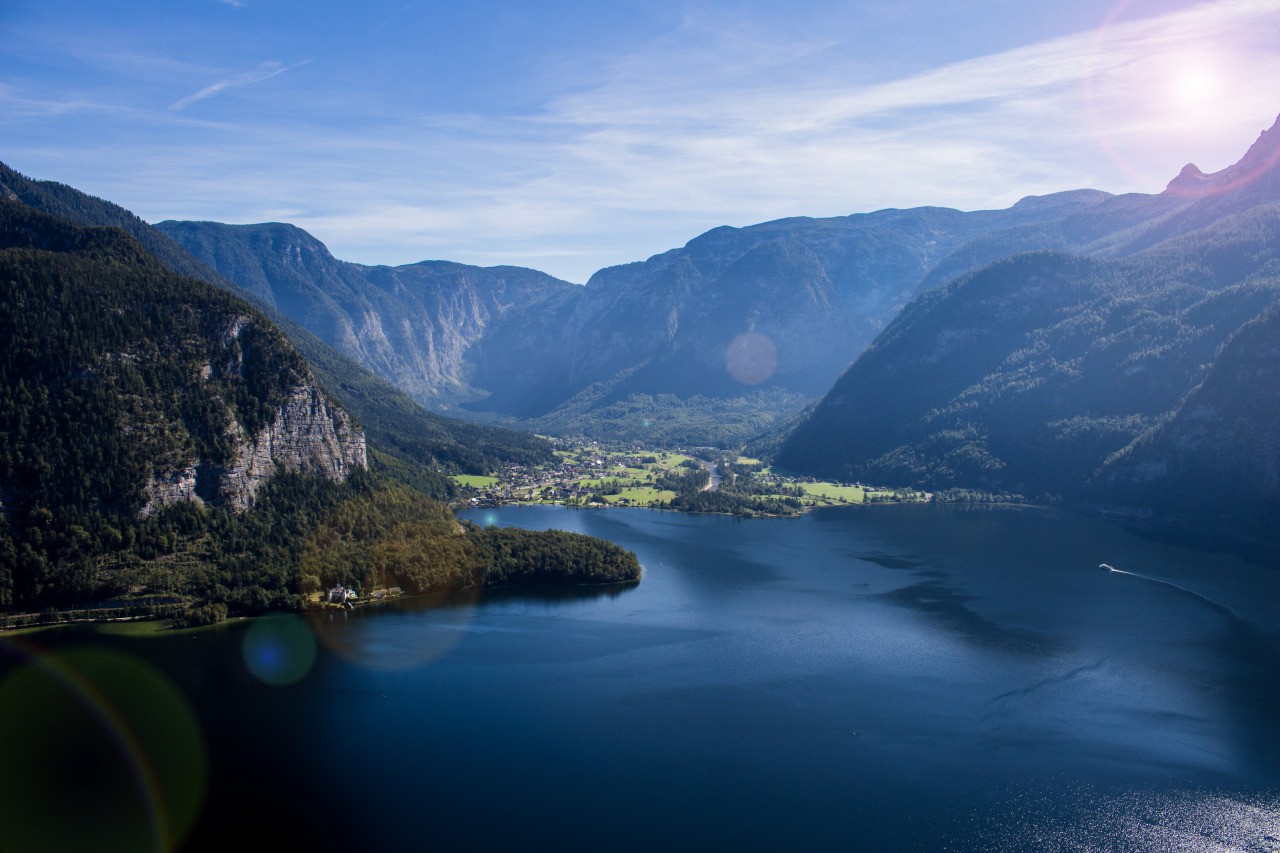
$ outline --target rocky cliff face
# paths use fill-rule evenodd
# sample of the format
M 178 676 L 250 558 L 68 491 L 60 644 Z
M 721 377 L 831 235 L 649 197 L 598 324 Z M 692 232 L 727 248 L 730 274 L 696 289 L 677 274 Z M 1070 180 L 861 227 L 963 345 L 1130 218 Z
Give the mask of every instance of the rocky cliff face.
M 315 386 L 299 385 L 293 388 L 270 424 L 255 437 L 244 436 L 233 463 L 218 472 L 219 493 L 232 505 L 243 508 L 250 504 L 258 487 L 277 472 L 300 473 L 334 481 L 343 481 L 355 470 L 364 470 L 367 465 L 364 433 L 353 425 L 344 411 L 328 402 Z
M 146 515 L 180 501 L 229 505 L 238 509 L 249 508 L 260 486 L 278 472 L 301 474 L 337 482 L 345 481 L 353 472 L 367 468 L 367 453 L 364 433 L 342 409 L 330 403 L 314 385 L 300 384 L 293 387 L 266 427 L 251 437 L 239 424 L 233 422 L 227 436 L 234 448 L 233 459 L 222 465 L 203 460 L 189 460 L 175 470 L 154 476 L 146 488 L 147 500 L 141 512 Z
M 263 482 L 280 471 L 341 481 L 366 464 L 364 435 L 346 413 L 323 396 L 306 363 L 279 330 L 240 299 L 204 283 L 174 275 L 133 238 L 118 228 L 85 228 L 0 197 L 0 279 L 9 284 L 0 293 L 0 395 L 0 488 L 19 509 L 56 507 L 70 516 L 109 512 L 128 519 L 186 499 L 246 508 Z
M 251 433 L 229 407 L 220 441 L 213 444 L 224 448 L 218 460 L 189 455 L 171 470 L 158 470 L 147 485 L 143 516 L 182 500 L 249 508 L 259 487 L 277 472 L 297 473 L 342 482 L 355 470 L 367 467 L 365 437 L 344 410 L 328 401 L 302 365 L 294 363 L 289 371 L 295 382 L 277 393 L 277 401 L 266 422 Z M 262 364 L 272 353 L 256 343 L 261 320 L 246 314 L 235 314 L 223 322 L 220 331 L 211 337 L 205 353 L 209 356 L 189 382 L 211 390 L 226 382 L 240 382 L 261 372 Z
M 523 312 L 576 286 L 536 271 L 514 267 L 484 268 L 442 261 L 429 261 L 397 267 L 367 266 L 336 260 L 322 243 L 300 228 L 280 223 L 237 226 L 208 222 L 168 222 L 156 226 L 209 266 L 339 350 L 350 355 L 426 404 L 440 404 L 473 396 L 465 354 L 506 314 Z

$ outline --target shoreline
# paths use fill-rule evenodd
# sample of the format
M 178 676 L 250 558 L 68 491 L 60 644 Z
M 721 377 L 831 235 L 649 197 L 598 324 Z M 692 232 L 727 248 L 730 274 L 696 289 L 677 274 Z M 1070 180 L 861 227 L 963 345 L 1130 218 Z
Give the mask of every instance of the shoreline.
M 300 611 L 275 610 L 257 614 L 230 614 L 222 621 L 210 624 L 179 627 L 167 624 L 168 616 L 136 616 L 112 618 L 66 620 L 19 626 L 0 626 L 0 638 L 26 636 L 66 628 L 102 626 L 146 625 L 146 630 L 110 632 L 141 637 L 193 633 L 219 629 L 232 623 L 290 614 L 305 617 L 314 615 L 345 613 L 361 609 L 429 598 L 445 598 L 458 595 L 525 590 L 535 593 L 556 590 L 599 591 L 606 594 L 610 589 L 637 586 L 643 579 L 643 566 L 641 577 L 636 579 L 590 583 L 507 584 L 406 594 L 375 599 L 371 598 L 353 602 L 351 607 L 308 607 Z
M 866 500 L 807 505 L 791 513 L 776 513 L 753 510 L 750 514 L 744 513 L 704 510 L 692 510 L 677 507 L 627 504 L 623 505 L 613 503 L 569 504 L 564 501 L 527 501 L 513 500 L 494 503 L 465 504 L 456 502 L 449 505 L 455 514 L 463 510 L 474 511 L 512 507 L 556 506 L 576 510 L 606 509 L 611 510 L 648 510 L 693 515 L 716 515 L 741 518 L 797 518 L 812 511 L 848 507 L 864 507 L 890 505 L 925 505 L 936 504 L 1003 506 L 1029 506 L 1030 504 L 1010 502 L 961 502 L 935 501 L 933 493 L 925 492 L 926 498 L 919 500 Z

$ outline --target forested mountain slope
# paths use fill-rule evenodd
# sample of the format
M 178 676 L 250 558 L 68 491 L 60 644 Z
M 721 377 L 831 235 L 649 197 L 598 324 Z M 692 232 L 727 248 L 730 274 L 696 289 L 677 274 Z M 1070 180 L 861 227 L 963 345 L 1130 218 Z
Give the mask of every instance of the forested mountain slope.
M 926 272 L 958 246 L 994 229 L 1055 220 L 1092 207 L 1109 197 L 1103 192 L 1081 191 L 1025 200 L 1005 211 L 963 212 L 939 208 L 895 210 L 826 219 L 795 218 L 744 228 L 719 228 L 647 261 L 602 270 L 579 288 L 525 269 L 469 267 L 437 261 L 388 269 L 336 262 L 311 235 L 286 225 L 227 226 L 210 223 L 161 223 L 160 227 L 216 270 L 249 290 L 271 295 L 280 310 L 428 404 L 443 406 L 456 399 L 476 413 L 517 419 L 534 429 L 673 441 L 738 441 L 760 433 L 822 392 L 915 293 Z
M 512 583 L 606 582 L 639 578 L 635 557 L 607 543 L 574 535 L 469 529 L 459 526 L 446 508 L 390 477 L 367 471 L 365 433 L 316 384 L 305 361 L 263 314 L 227 291 L 172 273 L 131 236 L 118 228 L 85 228 L 7 198 L 0 204 L 0 446 L 0 611 L 98 603 L 102 607 L 178 607 L 206 602 L 191 619 L 219 618 L 229 608 L 249 611 L 302 605 L 303 597 L 333 583 L 424 591 Z
M 333 399 L 359 419 L 372 441 L 371 462 L 376 469 L 391 466 L 440 498 L 448 495 L 451 485 L 435 469 L 481 474 L 507 463 L 547 461 L 552 453 L 547 443 L 531 435 L 494 427 L 483 427 L 428 412 L 400 389 L 375 375 L 353 358 L 339 352 L 274 309 L 269 301 L 217 274 L 166 235 L 119 206 L 52 181 L 33 181 L 0 163 L 0 195 L 81 225 L 121 227 L 136 238 L 169 269 L 249 298 L 274 323 L 279 326 L 308 361 L 317 381 Z
M 1273 387 L 1263 382 L 1272 352 L 1263 342 L 1280 298 L 1280 131 L 1267 131 L 1238 164 L 1209 177 L 1187 168 L 1152 205 L 1168 210 L 1085 254 L 1042 251 L 1011 255 L 922 294 L 885 330 L 780 447 L 776 464 L 805 473 L 942 489 L 953 487 L 1128 507 L 1125 511 L 1185 524 L 1200 516 L 1204 529 L 1229 527 L 1254 539 L 1266 532 L 1275 497 L 1271 456 Z M 1101 216 L 1114 204 L 1131 200 L 1109 199 L 1095 208 Z M 1233 495 L 1217 503 L 1210 495 Z
M 1228 532 L 1275 548 L 1280 528 L 1280 307 L 1275 306 L 1238 330 L 1225 345 L 1204 378 L 1170 414 L 1128 446 L 1108 459 L 1091 484 L 1090 494 L 1112 503 L 1118 511 L 1148 511 L 1191 532 Z
M 253 505 L 260 489 L 278 474 L 291 473 L 340 484 L 367 467 L 364 433 L 320 392 L 301 357 L 266 319 L 237 297 L 200 282 L 175 276 L 123 231 L 112 228 L 82 228 L 5 199 L 0 202 L 0 280 L 7 282 L 0 305 L 0 492 L 7 535 L 1 547 L 21 599 L 40 599 L 48 588 L 65 592 L 93 587 L 93 557 L 120 548 L 137 521 L 181 503 L 242 510 Z

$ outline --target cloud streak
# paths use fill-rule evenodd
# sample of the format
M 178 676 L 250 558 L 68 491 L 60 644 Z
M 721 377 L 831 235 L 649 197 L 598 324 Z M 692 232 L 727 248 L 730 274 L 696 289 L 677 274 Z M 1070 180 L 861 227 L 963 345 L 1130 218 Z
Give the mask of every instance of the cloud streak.
M 84 188 L 118 201 L 148 219 L 183 218 L 245 222 L 284 218 L 316 234 L 339 257 L 367 263 L 403 263 L 438 257 L 479 264 L 524 263 L 579 282 L 604 265 L 636 260 L 682 243 L 717 224 L 741 225 L 793 215 L 834 216 L 882 208 L 936 204 L 969 209 L 1007 206 L 1022 196 L 1090 186 L 1115 192 L 1160 190 L 1188 159 L 1211 171 L 1234 161 L 1280 108 L 1280 0 L 1218 0 L 1154 18 L 1135 20 L 894 75 L 864 58 L 852 33 L 802 31 L 791 40 L 700 14 L 624 53 L 578 57 L 520 114 L 423 114 L 416 92 L 439 81 L 398 80 L 379 89 L 332 77 L 328 60 L 302 79 L 305 109 L 282 111 L 254 103 L 195 134 L 178 134 L 200 111 L 186 108 L 233 87 L 254 85 L 296 67 L 270 62 L 203 88 L 150 115 L 152 134 L 130 133 L 112 147 L 84 141 L 52 151 L 38 141 L 9 155 L 49 164 L 47 176 L 77 184 L 73 163 L 83 162 Z M 1168 96 L 1175 71 L 1199 63 L 1214 66 L 1222 80 L 1212 98 L 1197 102 Z M 23 103 L 23 110 L 86 109 L 79 100 Z M 0 104 L 19 95 L 0 86 Z
M 170 104 L 169 109 L 173 111 L 182 111 L 191 105 L 228 89 L 243 87 L 268 80 L 286 72 L 307 64 L 311 60 L 305 60 L 290 66 L 285 66 L 279 62 L 273 61 L 264 63 L 255 70 L 216 82 Z

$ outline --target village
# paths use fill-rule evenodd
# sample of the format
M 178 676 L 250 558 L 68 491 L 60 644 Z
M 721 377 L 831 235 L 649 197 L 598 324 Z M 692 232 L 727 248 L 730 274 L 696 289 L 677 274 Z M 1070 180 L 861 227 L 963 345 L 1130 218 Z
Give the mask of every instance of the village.
M 555 439 L 557 462 L 546 466 L 514 465 L 488 476 L 460 475 L 453 477 L 460 488 L 462 506 L 491 507 L 512 504 L 556 504 L 579 507 L 633 507 L 672 508 L 682 492 L 725 490 L 769 500 L 787 508 L 786 515 L 812 508 L 878 502 L 917 502 L 931 499 L 928 493 L 789 477 L 774 472 L 759 460 L 709 446 L 660 449 L 611 445 L 589 440 Z

